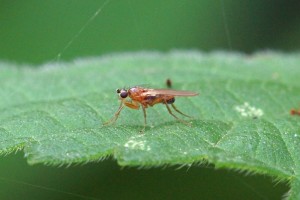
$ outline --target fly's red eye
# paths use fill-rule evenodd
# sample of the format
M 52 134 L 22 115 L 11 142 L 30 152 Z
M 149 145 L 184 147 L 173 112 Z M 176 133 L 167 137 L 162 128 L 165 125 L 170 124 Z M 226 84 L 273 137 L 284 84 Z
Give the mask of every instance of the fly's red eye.
M 126 98 L 128 96 L 128 92 L 126 91 L 122 91 L 120 94 L 121 99 L 122 98 Z

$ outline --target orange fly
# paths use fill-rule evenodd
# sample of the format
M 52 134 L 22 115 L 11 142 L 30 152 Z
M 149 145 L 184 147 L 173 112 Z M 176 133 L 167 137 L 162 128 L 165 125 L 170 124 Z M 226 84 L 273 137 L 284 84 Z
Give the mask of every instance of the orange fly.
M 140 131 L 144 132 L 146 125 L 146 108 L 151 107 L 159 103 L 161 103 L 165 105 L 170 115 L 171 115 L 179 121 L 187 125 L 191 125 L 189 123 L 179 118 L 172 113 L 171 107 L 177 112 L 187 117 L 190 117 L 177 109 L 174 104 L 176 96 L 195 96 L 199 94 L 191 91 L 186 91 L 166 89 L 153 89 L 145 88 L 138 86 L 136 86 L 129 89 L 117 89 L 116 91 L 119 96 L 121 102 L 119 107 L 113 118 L 104 124 L 105 125 L 111 124 L 115 122 L 118 118 L 120 113 L 125 106 L 129 107 L 129 108 L 138 110 L 141 106 L 143 111 L 144 117 L 144 128 Z

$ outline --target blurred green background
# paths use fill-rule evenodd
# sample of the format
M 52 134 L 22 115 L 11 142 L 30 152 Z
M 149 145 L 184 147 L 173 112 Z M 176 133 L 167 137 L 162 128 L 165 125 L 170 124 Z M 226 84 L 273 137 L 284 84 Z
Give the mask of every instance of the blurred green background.
M 89 0 L 85 1 L 79 0 L 42 1 L 38 0 L 17 1 L 7 0 L 0 0 L 0 59 L 20 62 L 35 63 L 42 63 L 58 59 L 58 54 L 62 53 L 60 60 L 70 60 L 78 57 L 93 56 L 99 56 L 107 53 L 144 50 L 165 51 L 176 49 L 196 49 L 204 51 L 221 50 L 239 51 L 249 53 L 260 50 L 272 49 L 286 51 L 299 50 L 300 44 L 300 1 L 288 0 L 275 0 L 271 1 L 259 0 L 236 1 L 232 0 L 185 0 L 154 0 L 150 1 L 136 0 L 106 0 Z M 91 21 L 87 22 L 102 5 L 102 11 Z M 80 33 L 82 26 L 85 26 L 84 30 Z M 77 38 L 71 39 L 78 34 Z
M 29 0 L 25 1 L 7 0 L 0 0 L 0 60 L 37 65 L 46 62 L 61 61 L 69 61 L 78 57 L 97 56 L 110 53 L 147 50 L 148 51 L 169 51 L 175 49 L 194 49 L 207 52 L 217 50 L 234 51 L 250 53 L 262 50 L 298 51 L 300 46 L 300 1 L 284 0 L 247 0 L 243 1 L 225 0 L 185 0 L 154 0 L 150 1 L 134 0 L 85 0 L 69 0 L 51 1 Z M 41 165 L 33 166 L 28 166 L 21 153 L 0 158 L 0 199 L 85 199 L 72 195 L 50 190 L 49 187 L 63 191 L 106 199 L 183 199 L 279 199 L 289 189 L 285 183 L 275 184 L 271 178 L 262 176 L 245 176 L 238 173 L 198 166 L 178 170 L 174 168 L 143 170 L 132 168 L 120 169 L 114 161 L 109 160 L 94 164 L 89 164 L 67 168 L 47 167 Z M 102 10 L 93 18 L 98 9 Z M 39 188 L 28 183 L 40 186 Z

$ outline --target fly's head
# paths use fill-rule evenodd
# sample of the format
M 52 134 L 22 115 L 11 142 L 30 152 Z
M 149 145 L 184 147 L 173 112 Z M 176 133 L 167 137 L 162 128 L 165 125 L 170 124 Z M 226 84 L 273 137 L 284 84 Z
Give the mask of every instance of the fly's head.
M 128 90 L 124 89 L 117 89 L 116 91 L 119 96 L 119 99 L 123 100 L 121 99 L 126 99 L 128 96 Z

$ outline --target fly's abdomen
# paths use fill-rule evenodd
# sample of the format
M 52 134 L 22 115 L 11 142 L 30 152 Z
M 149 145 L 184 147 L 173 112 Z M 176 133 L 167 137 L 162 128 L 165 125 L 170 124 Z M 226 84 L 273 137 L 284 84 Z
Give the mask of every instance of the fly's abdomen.
M 173 98 L 175 97 L 171 98 L 167 100 L 166 99 L 167 104 L 173 104 L 175 102 L 175 98 Z

